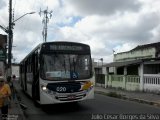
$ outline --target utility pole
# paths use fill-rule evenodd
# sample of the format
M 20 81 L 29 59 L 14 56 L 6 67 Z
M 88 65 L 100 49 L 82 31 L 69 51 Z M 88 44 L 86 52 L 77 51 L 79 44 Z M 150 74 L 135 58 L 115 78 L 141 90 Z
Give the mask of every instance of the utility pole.
M 11 54 L 12 48 L 12 43 L 13 37 L 12 24 L 12 0 L 9 0 L 9 23 L 8 34 L 9 38 L 8 43 L 8 75 L 11 76 L 12 71 L 11 66 L 12 52 Z
M 11 76 L 12 72 L 11 66 L 12 62 L 11 63 L 12 57 L 12 50 L 13 36 L 13 26 L 14 26 L 16 21 L 17 21 L 23 17 L 29 14 L 33 14 L 36 12 L 30 12 L 25 14 L 21 16 L 15 20 L 14 19 L 13 21 L 14 17 L 13 15 L 13 20 L 12 17 L 12 0 L 9 0 L 9 25 L 10 26 L 6 27 L 0 25 L 0 28 L 8 34 L 8 43 L 7 41 L 8 45 L 8 63 L 7 70 L 8 76 Z
M 49 21 L 49 19 L 48 15 L 50 15 L 50 20 L 52 16 L 52 13 L 53 11 L 48 12 L 48 6 L 47 9 L 43 11 L 41 11 L 41 8 L 39 13 L 41 17 L 41 13 L 45 14 L 44 15 L 44 16 L 42 20 L 42 24 L 44 24 L 42 33 L 43 37 L 43 41 L 46 42 L 47 40 L 47 25 Z

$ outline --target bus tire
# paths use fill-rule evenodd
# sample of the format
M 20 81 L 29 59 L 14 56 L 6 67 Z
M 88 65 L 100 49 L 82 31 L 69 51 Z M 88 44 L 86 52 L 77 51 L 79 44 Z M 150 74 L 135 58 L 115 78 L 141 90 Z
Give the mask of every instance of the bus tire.
M 42 107 L 41 106 L 38 102 L 34 100 L 34 103 L 35 107 L 40 108 L 38 107 Z

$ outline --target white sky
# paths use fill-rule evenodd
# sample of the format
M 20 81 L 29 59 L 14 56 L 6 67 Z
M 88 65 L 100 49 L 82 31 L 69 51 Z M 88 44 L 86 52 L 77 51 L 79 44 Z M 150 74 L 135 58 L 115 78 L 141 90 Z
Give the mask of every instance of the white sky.
M 80 42 L 88 44 L 91 46 L 92 56 L 93 58 L 98 59 L 103 58 L 105 63 L 113 61 L 113 50 L 117 53 L 127 51 L 137 46 L 138 45 L 156 42 L 159 42 L 160 34 L 160 0 L 12 0 L 13 4 L 14 12 L 14 18 L 16 19 L 26 13 L 33 11 L 37 13 L 31 15 L 27 15 L 21 19 L 16 22 L 14 28 L 14 38 L 13 45 L 17 47 L 13 47 L 13 57 L 16 58 L 16 62 L 20 62 L 33 48 L 43 41 L 42 33 L 43 25 L 42 23 L 43 15 L 40 17 L 39 13 L 40 9 L 45 10 L 48 5 L 48 10 L 53 12 L 52 17 L 49 21 L 48 28 L 48 41 L 69 41 Z M 0 25 L 7 27 L 8 25 L 8 17 L 9 15 L 8 10 L 8 6 L 9 0 L 0 0 Z M 1 29 L 0 34 L 5 34 Z

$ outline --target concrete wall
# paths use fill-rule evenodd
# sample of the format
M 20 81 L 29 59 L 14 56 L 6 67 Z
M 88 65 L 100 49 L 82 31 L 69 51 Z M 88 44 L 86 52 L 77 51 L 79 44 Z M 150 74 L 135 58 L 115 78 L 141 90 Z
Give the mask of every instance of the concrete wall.
M 144 59 L 145 58 L 154 58 L 155 57 L 156 49 L 154 48 L 144 48 L 146 49 L 139 50 L 131 51 L 120 53 L 115 54 L 114 57 L 114 61 L 127 61 L 134 60 L 142 58 Z
M 140 91 L 140 76 L 133 75 L 129 75 L 125 77 L 126 83 L 126 88 L 124 89 L 131 91 Z

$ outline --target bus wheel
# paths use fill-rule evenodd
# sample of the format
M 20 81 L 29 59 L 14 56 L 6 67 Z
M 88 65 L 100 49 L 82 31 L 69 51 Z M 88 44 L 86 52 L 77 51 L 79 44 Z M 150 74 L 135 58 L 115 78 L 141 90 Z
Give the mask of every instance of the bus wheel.
M 36 100 L 35 96 L 35 92 L 32 92 L 33 94 L 32 98 L 34 103 L 35 107 L 40 107 L 40 105 Z
M 42 107 L 41 106 L 38 102 L 34 100 L 34 103 L 35 107 L 40 108 L 38 107 Z

